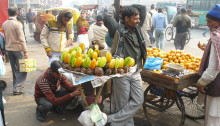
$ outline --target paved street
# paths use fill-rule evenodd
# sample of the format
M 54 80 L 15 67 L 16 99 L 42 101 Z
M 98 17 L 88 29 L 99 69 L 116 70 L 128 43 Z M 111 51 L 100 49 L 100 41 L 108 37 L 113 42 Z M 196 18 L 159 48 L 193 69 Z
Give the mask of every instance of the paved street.
M 5 105 L 5 114 L 7 126 L 81 126 L 77 119 L 80 114 L 80 111 L 69 111 L 64 115 L 59 115 L 52 112 L 48 114 L 47 119 L 44 123 L 37 121 L 35 116 L 36 104 L 34 100 L 33 94 L 34 90 L 34 85 L 37 78 L 48 66 L 48 60 L 45 52 L 41 44 L 33 39 L 28 33 L 27 34 L 28 30 L 26 26 L 26 32 L 27 42 L 29 57 L 37 59 L 37 71 L 28 73 L 27 80 L 25 86 L 25 94 L 18 96 L 12 96 L 12 78 L 10 64 L 8 63 L 6 64 L 7 72 L 1 79 L 7 81 L 7 88 L 3 91 L 3 95 L 7 102 Z M 196 57 L 202 57 L 202 52 L 197 46 L 198 41 L 203 42 L 207 42 L 209 37 L 203 37 L 202 35 L 203 29 L 197 30 L 199 29 L 193 29 L 191 32 L 191 41 L 187 44 L 185 48 L 185 52 L 190 52 Z M 143 114 L 143 110 L 140 110 L 135 116 L 135 122 L 136 126 L 147 126 L 145 118 Z M 186 117 L 185 126 L 203 126 L 203 120 L 191 120 Z M 169 51 L 171 49 L 175 49 L 172 41 L 165 43 L 165 51 Z M 166 120 L 169 121 L 176 121 L 174 120 Z

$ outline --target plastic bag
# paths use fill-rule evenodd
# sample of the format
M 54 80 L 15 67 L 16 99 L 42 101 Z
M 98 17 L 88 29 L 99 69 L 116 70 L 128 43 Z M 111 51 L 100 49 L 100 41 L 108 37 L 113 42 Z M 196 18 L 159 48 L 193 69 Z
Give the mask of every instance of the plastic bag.
M 161 66 L 163 62 L 163 59 L 159 57 L 155 57 L 157 58 L 148 58 L 145 63 L 144 65 L 144 69 L 151 70 L 155 70 L 153 69 L 160 70 L 161 70 Z
M 91 119 L 94 123 L 100 121 L 103 117 L 102 116 L 102 112 L 100 110 L 98 105 L 96 104 L 91 104 L 91 110 L 90 115 Z
M 94 124 L 91 119 L 90 116 L 90 114 L 91 110 L 85 110 L 87 111 L 83 111 L 80 115 L 78 119 L 80 123 L 84 126 L 93 126 Z
M 6 69 L 3 61 L 3 57 L 1 55 L 0 57 L 0 76 L 4 75 L 6 71 Z

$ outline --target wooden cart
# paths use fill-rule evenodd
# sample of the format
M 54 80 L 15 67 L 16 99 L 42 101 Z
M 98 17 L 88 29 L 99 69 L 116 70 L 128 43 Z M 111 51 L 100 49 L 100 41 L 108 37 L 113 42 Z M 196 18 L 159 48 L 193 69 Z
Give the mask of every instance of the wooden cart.
M 149 85 L 145 91 L 144 94 L 144 99 L 143 108 L 144 112 L 149 124 L 153 125 L 170 126 L 180 126 L 184 125 L 185 120 L 185 116 L 191 117 L 194 118 L 200 118 L 204 117 L 204 109 L 198 105 L 196 100 L 197 98 L 198 93 L 197 89 L 192 86 L 198 81 L 199 77 L 200 76 L 196 73 L 189 74 L 183 76 L 178 79 L 174 78 L 161 74 L 146 70 L 141 71 L 142 80 L 144 81 L 148 83 L 149 83 Z

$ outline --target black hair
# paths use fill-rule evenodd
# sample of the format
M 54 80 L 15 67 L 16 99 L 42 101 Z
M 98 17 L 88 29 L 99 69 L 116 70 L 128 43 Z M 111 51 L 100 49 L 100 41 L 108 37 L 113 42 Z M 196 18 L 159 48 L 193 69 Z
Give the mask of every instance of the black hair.
M 64 17 L 71 19 L 73 14 L 70 12 L 66 12 L 64 15 Z
M 163 12 L 162 8 L 158 8 L 158 13 L 162 13 Z
M 49 10 L 46 10 L 46 13 L 49 13 Z
M 151 9 L 154 9 L 155 8 L 153 3 L 151 6 Z
M 127 16 L 130 17 L 134 15 L 139 15 L 140 14 L 138 10 L 136 8 L 129 6 L 127 6 L 123 8 L 122 13 L 122 20 L 125 21 L 125 17 Z
M 181 13 L 186 13 L 186 9 L 184 8 L 182 8 L 181 11 Z
M 23 8 L 18 8 L 18 10 L 19 10 Z
M 16 16 L 18 12 L 17 8 L 13 7 L 12 8 L 8 8 L 8 12 L 9 16 Z
M 51 70 L 56 73 L 59 73 L 58 69 L 61 68 L 62 68 L 62 66 L 60 62 L 56 60 L 52 61 L 52 63 L 50 65 Z

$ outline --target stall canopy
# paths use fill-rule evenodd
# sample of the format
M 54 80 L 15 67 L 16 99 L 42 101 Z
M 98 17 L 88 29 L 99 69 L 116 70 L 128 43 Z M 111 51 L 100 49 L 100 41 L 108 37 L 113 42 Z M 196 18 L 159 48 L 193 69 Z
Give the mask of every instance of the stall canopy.
M 98 5 L 81 5 L 80 8 L 84 10 L 87 10 L 94 9 L 98 8 Z

